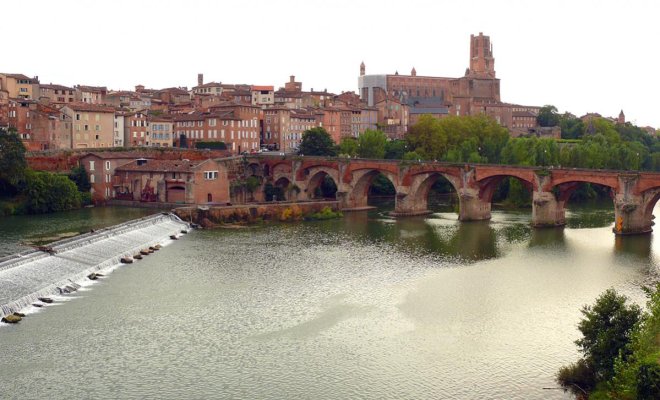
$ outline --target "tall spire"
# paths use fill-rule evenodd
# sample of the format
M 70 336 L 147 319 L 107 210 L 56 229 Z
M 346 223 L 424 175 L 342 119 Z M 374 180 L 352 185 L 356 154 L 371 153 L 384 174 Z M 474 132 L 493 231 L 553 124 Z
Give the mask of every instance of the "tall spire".
M 364 76 L 365 74 L 365 70 L 366 70 L 364 62 L 362 61 L 360 65 L 360 76 Z

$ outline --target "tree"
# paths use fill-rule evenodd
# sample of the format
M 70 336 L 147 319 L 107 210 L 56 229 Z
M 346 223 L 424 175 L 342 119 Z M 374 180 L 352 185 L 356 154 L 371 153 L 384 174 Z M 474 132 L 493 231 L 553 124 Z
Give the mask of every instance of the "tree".
M 405 140 L 390 140 L 386 142 L 385 151 L 385 159 L 402 159 L 407 151 L 407 144 Z
M 439 159 L 446 153 L 447 147 L 447 138 L 443 133 L 439 124 L 439 120 L 430 115 L 422 115 L 419 119 L 417 123 L 411 126 L 406 138 L 409 149 L 423 159 Z
M 382 159 L 385 157 L 385 149 L 387 141 L 386 135 L 381 130 L 371 130 L 367 129 L 359 136 L 358 141 L 359 145 L 358 152 L 359 157 L 363 158 Z
M 539 113 L 537 117 L 537 121 L 541 127 L 551 127 L 559 125 L 560 119 L 557 108 L 552 105 L 546 105 L 540 108 Z
M 301 154 L 313 156 L 336 156 L 337 152 L 334 141 L 324 128 L 320 127 L 315 127 L 304 132 L 303 135 L 299 150 Z
M 339 148 L 339 154 L 345 156 L 356 157 L 358 153 L 358 149 L 359 145 L 357 139 L 350 137 L 344 137 L 341 141 Z
M 561 368 L 557 376 L 557 380 L 559 384 L 577 394 L 591 391 L 598 382 L 606 381 L 614 376 L 615 370 L 615 362 L 618 356 L 625 361 L 631 353 L 629 344 L 636 325 L 642 316 L 640 306 L 627 304 L 627 297 L 619 294 L 613 289 L 608 289 L 598 298 L 593 306 L 584 306 L 581 311 L 584 317 L 577 326 L 583 337 L 575 341 L 584 357 L 576 363 Z
M 25 155 L 26 150 L 18 135 L 12 130 L 6 131 L 0 127 L 0 193 L 11 193 L 15 194 L 19 189 L 19 187 L 25 179 L 25 174 L 27 167 Z
M 76 185 L 79 191 L 84 193 L 89 192 L 91 188 L 91 184 L 87 172 L 83 166 L 79 164 L 79 166 L 73 168 L 70 173 L 69 177 Z
M 77 189 L 76 185 L 67 176 L 55 174 L 47 172 L 38 172 L 29 170 L 26 174 L 26 186 L 24 193 L 27 197 L 26 206 L 28 213 L 35 214 L 62 211 L 79 208 L 81 204 L 81 194 Z

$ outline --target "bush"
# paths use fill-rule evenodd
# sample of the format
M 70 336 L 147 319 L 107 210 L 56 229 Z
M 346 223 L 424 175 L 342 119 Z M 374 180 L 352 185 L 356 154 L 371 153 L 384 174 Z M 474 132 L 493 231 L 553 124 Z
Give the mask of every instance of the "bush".
M 77 189 L 76 184 L 66 176 L 45 172 L 28 171 L 26 174 L 26 188 L 23 194 L 27 196 L 26 207 L 26 211 L 31 214 L 47 213 L 80 208 L 82 200 L 81 194 Z
M 640 365 L 637 376 L 637 398 L 645 400 L 660 399 L 660 366 L 657 361 L 649 361 Z
M 222 150 L 226 150 L 227 148 L 226 144 L 223 142 L 206 142 L 198 141 L 200 142 L 195 142 L 195 148 L 198 149 L 203 149 Z
M 343 213 L 340 211 L 333 211 L 330 207 L 326 206 L 319 212 L 310 214 L 304 219 L 309 220 L 323 220 L 334 219 L 343 217 Z
M 561 367 L 557 374 L 556 379 L 559 384 L 567 390 L 577 396 L 582 396 L 592 391 L 595 387 L 596 382 L 592 366 L 585 359 L 580 359 L 579 361 L 568 366 Z

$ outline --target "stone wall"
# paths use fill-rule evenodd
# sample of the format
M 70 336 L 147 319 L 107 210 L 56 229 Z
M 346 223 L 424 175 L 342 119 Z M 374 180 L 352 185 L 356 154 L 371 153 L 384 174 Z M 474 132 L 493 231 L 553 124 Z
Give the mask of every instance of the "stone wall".
M 334 211 L 339 211 L 339 205 L 338 201 L 318 201 L 316 202 L 303 202 L 295 203 L 291 202 L 271 203 L 263 203 L 243 205 L 200 207 L 182 207 L 174 210 L 175 214 L 185 221 L 191 221 L 199 224 L 205 227 L 212 227 L 217 224 L 232 223 L 252 223 L 260 221 L 292 221 L 301 220 L 306 216 L 320 211 L 327 206 Z

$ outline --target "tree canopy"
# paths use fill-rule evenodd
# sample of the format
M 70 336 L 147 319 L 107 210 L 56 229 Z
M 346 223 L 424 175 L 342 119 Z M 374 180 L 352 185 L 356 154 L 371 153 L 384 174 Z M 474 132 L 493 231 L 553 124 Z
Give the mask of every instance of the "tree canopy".
M 605 381 L 613 377 L 615 373 L 615 360 L 619 357 L 626 359 L 632 353 L 628 346 L 635 328 L 642 314 L 640 307 L 634 304 L 628 304 L 626 296 L 620 295 L 613 289 L 608 289 L 598 298 L 593 306 L 584 306 L 581 311 L 583 316 L 577 327 L 583 336 L 575 342 L 583 356 L 581 360 L 574 364 L 561 368 L 557 376 L 557 380 L 561 385 L 577 394 L 594 390 L 598 382 Z
M 5 193 L 14 193 L 19 190 L 19 187 L 25 179 L 25 172 L 27 168 L 27 162 L 25 156 L 26 149 L 17 134 L 12 130 L 7 131 L 0 127 L 0 192 Z
M 537 121 L 541 127 L 551 127 L 559 125 L 560 119 L 557 108 L 552 105 L 546 105 L 540 108 L 539 113 L 537 117 Z
M 371 130 L 367 129 L 358 137 L 358 156 L 362 158 L 383 159 L 385 157 L 387 137 L 381 130 Z
M 301 143 L 299 148 L 299 152 L 304 155 L 315 156 L 333 156 L 337 155 L 337 151 L 336 146 L 332 138 L 323 127 L 315 127 L 304 132 Z
M 431 160 L 439 160 L 459 162 L 471 162 L 496 163 L 500 162 L 500 155 L 509 138 L 507 129 L 499 125 L 495 120 L 484 115 L 470 116 L 451 116 L 440 119 L 435 118 L 430 115 L 422 115 L 417 123 L 411 127 L 406 137 L 409 149 L 419 155 L 422 159 Z

